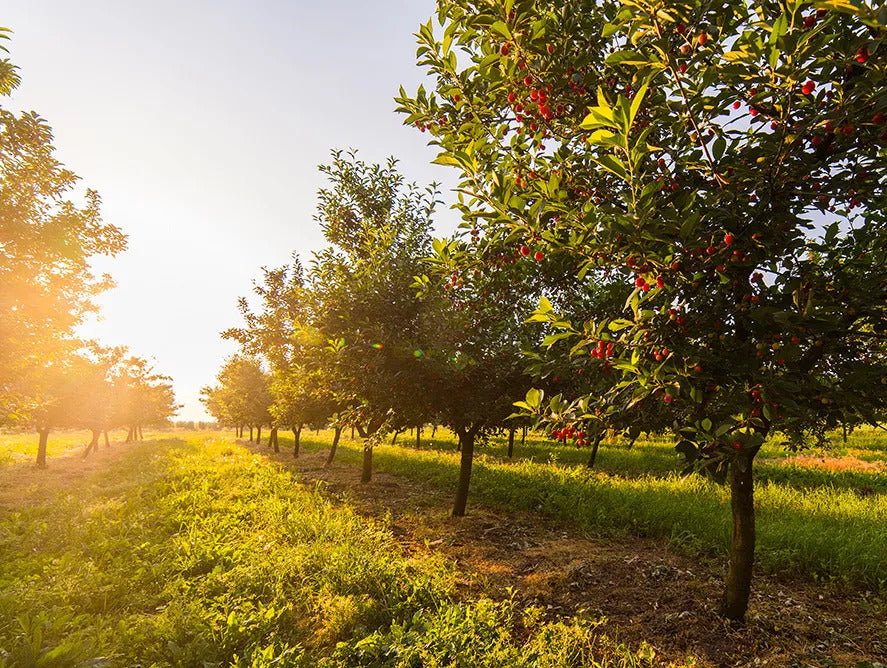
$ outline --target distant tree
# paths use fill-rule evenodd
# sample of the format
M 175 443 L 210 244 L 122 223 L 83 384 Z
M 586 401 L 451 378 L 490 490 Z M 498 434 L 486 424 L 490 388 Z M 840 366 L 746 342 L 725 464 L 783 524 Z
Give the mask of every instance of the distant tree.
M 420 322 L 424 303 L 413 286 L 416 263 L 430 252 L 431 217 L 438 199 L 435 186 L 421 190 L 414 184 L 408 184 L 398 171 L 393 157 L 384 165 L 364 163 L 352 153 L 333 152 L 332 162 L 319 168 L 329 179 L 329 187 L 319 190 L 317 217 L 330 247 L 315 255 L 309 278 L 309 287 L 314 299 L 314 327 L 322 334 L 336 354 L 326 357 L 332 365 L 328 374 L 341 382 L 338 400 L 346 406 L 342 419 L 355 426 L 364 442 L 364 457 L 361 480 L 367 483 L 372 477 L 372 449 L 398 411 L 404 411 L 414 425 L 422 419 L 415 407 L 424 401 L 425 385 Z
M 209 413 L 222 423 L 234 426 L 248 426 L 250 430 L 250 442 L 253 438 L 253 429 L 258 428 L 256 443 L 261 441 L 261 427 L 271 423 L 270 409 L 272 402 L 269 374 L 263 369 L 261 362 L 257 358 L 246 355 L 234 355 L 225 362 L 217 377 L 217 385 L 213 387 L 204 387 L 201 391 L 201 400 Z
M 114 410 L 112 421 L 116 425 L 128 427 L 126 442 L 143 439 L 143 427 L 152 425 L 157 426 L 165 424 L 168 420 L 180 407 L 176 402 L 170 378 L 155 372 L 150 362 L 142 358 L 130 356 L 122 359 L 112 371 L 111 384 L 114 398 L 113 402 Z
M 95 191 L 87 190 L 81 206 L 71 199 L 78 177 L 55 159 L 52 131 L 46 121 L 34 112 L 16 114 L 5 108 L 0 109 L 0 279 L 0 424 L 24 424 L 35 419 L 31 412 L 39 409 L 40 372 L 48 366 L 63 367 L 63 356 L 77 345 L 71 343 L 74 329 L 95 306 L 91 298 L 112 285 L 109 276 L 95 276 L 88 260 L 97 255 L 114 255 L 125 249 L 126 237 L 118 228 L 101 222 L 100 199 Z M 17 69 L 6 57 L 0 60 L 0 96 L 9 97 L 20 83 Z M 8 30 L 0 28 L 0 40 L 8 38 Z

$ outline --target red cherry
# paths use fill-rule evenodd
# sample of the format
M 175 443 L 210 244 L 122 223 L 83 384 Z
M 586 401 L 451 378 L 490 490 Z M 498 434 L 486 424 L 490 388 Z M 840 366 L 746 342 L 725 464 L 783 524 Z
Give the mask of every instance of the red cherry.
M 453 99 L 455 103 L 458 103 L 461 99 L 460 95 L 457 94 L 453 96 Z
M 734 240 L 734 235 L 727 233 L 724 238 L 724 243 L 728 245 L 732 244 Z
M 516 101 L 517 97 L 515 92 L 510 92 L 508 96 L 508 99 L 509 103 L 514 104 Z
M 541 261 L 544 257 L 544 253 L 541 251 L 537 251 L 534 255 L 534 259 L 537 261 Z
M 710 246 L 706 248 L 706 252 L 708 255 L 712 255 L 716 253 L 717 252 L 717 248 L 713 246 Z
M 703 369 L 701 365 L 697 365 L 693 368 L 696 373 L 700 373 L 704 370 Z
M 854 130 L 853 126 L 848 124 L 849 125 L 843 125 L 841 129 L 842 133 L 846 136 L 850 136 L 852 135 Z
M 685 63 L 681 63 L 679 67 L 679 70 L 681 74 L 684 74 L 685 73 L 687 69 L 687 65 Z
M 810 15 L 805 18 L 803 23 L 804 27 L 808 29 L 815 25 L 816 21 L 816 16 L 814 15 Z
M 521 255 L 525 256 L 525 257 L 530 255 L 531 250 L 528 245 L 523 245 L 520 247 L 520 251 Z
M 802 90 L 803 94 L 809 95 L 813 92 L 816 87 L 816 83 L 811 80 L 809 80 L 803 85 Z
M 734 441 L 732 444 L 733 448 L 736 450 L 740 450 L 741 448 L 741 443 L 738 441 Z
M 871 119 L 874 124 L 880 124 L 884 123 L 887 118 L 882 112 L 876 112 Z
M 682 35 L 685 34 L 686 30 L 686 25 L 683 23 L 679 23 L 676 28 L 677 33 Z
M 549 44 L 547 47 L 547 52 L 548 50 L 549 55 L 553 54 L 555 50 L 555 48 L 553 45 Z
M 861 64 L 866 62 L 869 58 L 869 53 L 868 48 L 864 46 L 859 48 L 856 54 L 856 61 Z
M 664 278 L 660 276 L 661 277 L 657 277 L 656 282 L 657 288 L 662 289 L 666 286 L 665 285 Z
M 698 42 L 700 46 L 705 46 L 708 40 L 708 35 L 704 32 L 699 34 L 698 38 Z
M 502 56 L 507 56 L 509 52 L 510 48 L 509 44 L 508 43 L 504 43 L 500 48 L 500 52 Z
M 670 404 L 673 400 L 673 396 L 669 394 L 665 394 L 663 399 L 666 404 Z
M 740 108 L 741 104 L 742 103 L 738 100 L 737 100 L 732 104 L 733 109 L 737 110 Z
M 532 78 L 530 75 L 526 75 L 523 81 L 525 85 L 525 86 L 530 87 L 532 84 Z

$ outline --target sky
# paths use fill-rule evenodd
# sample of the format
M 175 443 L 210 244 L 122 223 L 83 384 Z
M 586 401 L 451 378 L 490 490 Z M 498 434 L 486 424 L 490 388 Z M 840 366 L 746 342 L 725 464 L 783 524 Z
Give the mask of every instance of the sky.
M 422 183 L 443 182 L 445 202 L 452 201 L 453 173 L 430 162 L 437 152 L 417 130 L 403 126 L 393 100 L 401 84 L 413 91 L 423 78 L 415 62 L 415 31 L 434 13 L 434 0 L 317 0 L 236 1 L 154 0 L 142 3 L 107 0 L 14 0 L 4 3 L 0 24 L 14 30 L 7 46 L 23 80 L 8 107 L 37 111 L 53 126 L 58 158 L 82 178 L 81 186 L 97 189 L 103 198 L 103 217 L 130 235 L 126 253 L 95 265 L 113 276 L 117 287 L 101 297 L 102 319 L 85 324 L 82 334 L 155 360 L 157 370 L 172 377 L 181 408 L 177 420 L 206 419 L 198 391 L 213 380 L 225 356 L 235 352 L 237 345 L 220 339 L 219 331 L 240 323 L 235 303 L 261 275 L 261 267 L 286 264 L 294 251 L 304 257 L 324 244 L 314 216 L 316 190 L 324 184 L 316 166 L 328 160 L 330 149 L 356 147 L 364 160 L 378 162 L 394 154 L 406 179 Z M 442 206 L 435 228 L 442 235 L 454 230 L 457 214 Z

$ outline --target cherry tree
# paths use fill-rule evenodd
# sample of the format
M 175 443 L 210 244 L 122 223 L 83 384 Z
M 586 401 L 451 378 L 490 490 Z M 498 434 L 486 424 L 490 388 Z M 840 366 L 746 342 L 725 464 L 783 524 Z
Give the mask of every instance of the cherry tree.
M 727 618 L 742 619 L 747 609 L 755 554 L 754 459 L 766 439 L 778 432 L 798 447 L 842 424 L 877 422 L 887 403 L 887 229 L 884 184 L 887 180 L 887 97 L 885 93 L 887 8 L 842 0 L 782 3 L 730 0 L 718 3 L 649 0 L 538 2 L 515 0 L 492 4 L 475 0 L 439 0 L 440 36 L 430 21 L 419 30 L 419 62 L 434 79 L 433 87 L 398 97 L 407 122 L 425 130 L 441 151 L 437 162 L 454 166 L 462 174 L 460 206 L 476 223 L 488 244 L 569 258 L 579 293 L 601 275 L 630 289 L 625 305 L 587 319 L 543 301 L 534 318 L 569 342 L 575 365 L 613 374 L 600 388 L 594 380 L 572 409 L 578 420 L 598 409 L 613 416 L 653 401 L 673 414 L 681 452 L 700 466 L 727 472 L 730 481 L 733 529 L 722 611 Z

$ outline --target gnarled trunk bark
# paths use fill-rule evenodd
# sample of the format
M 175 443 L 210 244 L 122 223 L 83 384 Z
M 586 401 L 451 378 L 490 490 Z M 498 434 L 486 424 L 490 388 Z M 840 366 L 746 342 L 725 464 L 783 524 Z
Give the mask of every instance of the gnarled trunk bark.
M 271 427 L 269 438 L 269 445 L 273 446 L 273 450 L 276 454 L 280 452 L 279 448 L 278 437 L 278 427 Z
M 369 440 L 370 439 L 365 439 L 364 444 L 362 468 L 361 479 L 361 483 L 369 483 L 372 479 L 372 463 L 373 447 Z
M 509 430 L 508 441 L 508 448 L 507 455 L 510 460 L 513 456 L 513 452 L 515 437 L 515 431 L 517 431 L 513 428 Z
M 298 458 L 300 453 L 300 436 L 302 428 L 301 423 L 297 426 L 290 427 L 294 435 L 294 458 Z
M 251 444 L 254 440 L 254 429 L 252 425 L 250 425 L 249 430 L 250 432 L 249 441 Z
M 47 466 L 46 462 L 47 454 L 47 446 L 48 442 L 49 428 L 38 429 L 39 439 L 37 458 L 36 463 L 38 467 L 43 468 Z
M 257 444 L 261 444 L 261 443 L 262 428 L 261 425 L 257 426 L 256 441 Z
M 325 463 L 325 467 L 330 466 L 333 461 L 337 448 L 340 439 L 342 428 L 340 427 L 335 427 L 334 438 L 327 458 Z
M 144 440 L 143 430 L 141 425 L 140 425 L 138 426 L 137 427 L 137 431 L 139 440 Z
M 417 426 L 415 431 L 416 439 L 416 448 L 419 449 L 421 448 L 421 434 L 422 428 L 421 426 Z
M 101 431 L 100 430 L 92 429 L 91 432 L 92 436 L 90 441 L 84 453 L 84 457 L 88 456 L 90 452 L 94 450 L 97 451 L 98 447 L 99 439 Z
M 587 468 L 594 468 L 599 447 L 603 435 L 600 433 L 595 436 L 589 460 L 587 464 Z
M 755 528 L 754 487 L 752 462 L 754 455 L 740 453 L 730 467 L 731 507 L 733 524 L 730 551 L 730 560 L 721 610 L 723 615 L 731 620 L 742 621 L 748 608 L 753 570 L 756 533 Z
M 109 437 L 108 432 L 106 429 L 103 433 L 104 435 L 104 439 L 105 447 L 108 448 L 110 447 Z
M 461 452 L 459 476 L 452 514 L 455 517 L 461 517 L 465 515 L 467 503 L 473 460 L 474 445 L 476 430 L 473 428 L 458 430 L 459 446 Z

